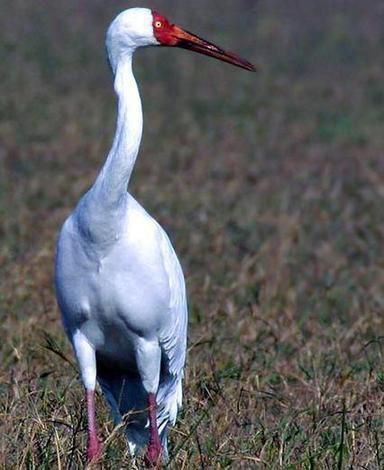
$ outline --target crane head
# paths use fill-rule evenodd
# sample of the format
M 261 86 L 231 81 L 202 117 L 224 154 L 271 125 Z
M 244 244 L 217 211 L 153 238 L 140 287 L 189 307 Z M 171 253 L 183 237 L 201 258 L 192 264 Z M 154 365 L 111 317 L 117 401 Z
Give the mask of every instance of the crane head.
M 178 47 L 191 50 L 220 60 L 250 71 L 255 71 L 255 67 L 251 63 L 235 54 L 224 50 L 216 45 L 205 40 L 196 35 L 189 32 L 176 25 L 171 23 L 163 16 L 157 12 L 144 8 L 130 8 L 119 14 L 111 24 L 107 33 L 106 43 L 109 59 L 113 70 L 115 70 L 118 60 L 128 52 L 132 53 L 137 47 L 158 45 L 163 46 Z
M 160 45 L 167 46 L 179 47 L 203 54 L 245 69 L 249 71 L 254 71 L 256 70 L 253 64 L 246 60 L 231 52 L 224 50 L 218 46 L 194 34 L 189 32 L 174 24 L 171 24 L 166 18 L 155 11 L 152 11 L 153 21 L 153 34 Z

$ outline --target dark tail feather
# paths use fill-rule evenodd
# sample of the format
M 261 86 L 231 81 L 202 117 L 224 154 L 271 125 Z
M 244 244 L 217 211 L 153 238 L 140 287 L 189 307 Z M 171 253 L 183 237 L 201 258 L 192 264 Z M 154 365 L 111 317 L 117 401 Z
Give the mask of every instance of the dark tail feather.
M 147 394 L 142 385 L 140 377 L 124 375 L 125 376 L 108 376 L 104 375 L 99 375 L 98 380 L 111 409 L 115 424 L 119 424 L 124 416 L 125 426 L 125 430 L 128 440 L 130 451 L 132 456 L 148 445 L 149 437 L 149 431 L 147 425 L 148 418 L 147 409 Z
M 128 374 L 117 370 L 113 372 L 102 367 L 98 367 L 98 380 L 111 409 L 115 424 L 119 424 L 124 416 L 125 426 L 125 430 L 131 455 L 135 455 L 147 446 L 149 441 L 149 431 L 147 394 L 142 384 L 141 378 L 135 374 Z M 169 422 L 174 423 L 176 418 L 177 410 L 181 404 L 181 380 L 171 375 L 163 375 L 160 379 L 159 389 L 157 395 L 157 401 L 158 407 L 157 416 L 157 420 L 163 451 L 163 460 L 167 462 L 168 456 L 167 444 L 168 428 Z

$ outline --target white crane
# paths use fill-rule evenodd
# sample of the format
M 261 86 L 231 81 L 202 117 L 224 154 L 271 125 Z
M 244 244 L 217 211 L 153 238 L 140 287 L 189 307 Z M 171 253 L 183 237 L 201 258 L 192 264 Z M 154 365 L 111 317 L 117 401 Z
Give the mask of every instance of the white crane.
M 182 400 L 182 382 L 186 351 L 187 321 L 187 308 L 184 278 L 178 259 L 165 232 L 158 224 L 126 190 L 138 152 L 142 134 L 142 107 L 137 85 L 132 72 L 132 55 L 138 47 L 163 45 L 187 48 L 219 59 L 251 71 L 255 68 L 248 62 L 172 24 L 156 12 L 143 8 L 132 8 L 120 13 L 109 27 L 106 39 L 107 52 L 114 78 L 114 88 L 118 98 L 118 114 L 116 131 L 112 147 L 93 186 L 81 199 L 62 227 L 57 244 L 55 280 L 58 303 L 60 307 L 65 330 L 73 346 L 86 392 L 88 420 L 88 462 L 97 459 L 102 452 L 96 426 L 94 393 L 97 379 L 111 407 L 116 423 L 129 412 L 136 411 L 127 417 L 126 431 L 131 455 L 148 446 L 145 456 L 148 466 L 155 466 L 167 457 L 167 435 L 169 423 L 174 423 Z

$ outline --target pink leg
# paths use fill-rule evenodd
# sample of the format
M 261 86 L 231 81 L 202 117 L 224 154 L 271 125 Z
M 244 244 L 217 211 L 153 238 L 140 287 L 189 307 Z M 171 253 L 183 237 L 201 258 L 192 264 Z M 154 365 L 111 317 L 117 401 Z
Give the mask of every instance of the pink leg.
M 148 448 L 145 455 L 145 461 L 147 466 L 156 468 L 160 466 L 161 460 L 161 452 L 162 450 L 157 425 L 157 412 L 156 397 L 154 393 L 149 393 L 148 397 L 149 409 L 150 438 Z
M 87 458 L 88 462 L 96 460 L 101 456 L 102 447 L 97 435 L 96 423 L 95 412 L 95 394 L 94 390 L 86 390 L 87 405 L 88 423 L 88 433 L 87 454 Z

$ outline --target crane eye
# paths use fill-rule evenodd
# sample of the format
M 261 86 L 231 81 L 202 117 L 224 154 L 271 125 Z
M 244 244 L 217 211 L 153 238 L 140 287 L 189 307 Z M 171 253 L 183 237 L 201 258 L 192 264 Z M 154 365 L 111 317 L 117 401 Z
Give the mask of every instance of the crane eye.
M 154 24 L 156 28 L 161 28 L 162 26 L 162 22 L 160 21 L 156 21 L 155 24 Z

